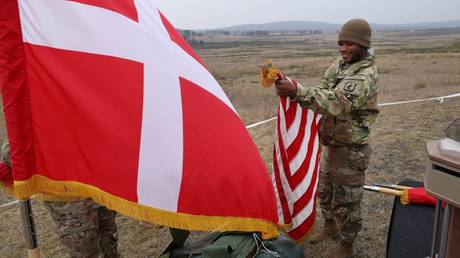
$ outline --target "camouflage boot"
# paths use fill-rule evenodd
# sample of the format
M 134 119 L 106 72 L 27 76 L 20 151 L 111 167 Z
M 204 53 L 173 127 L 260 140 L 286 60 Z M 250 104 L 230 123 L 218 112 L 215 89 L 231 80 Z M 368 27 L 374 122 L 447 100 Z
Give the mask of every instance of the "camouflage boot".
M 322 257 L 327 258 L 349 258 L 353 256 L 353 244 L 351 244 L 347 243 L 342 240 L 340 240 L 334 248 L 326 252 L 322 255 Z
M 310 243 L 312 244 L 316 244 L 320 242 L 330 238 L 338 234 L 338 229 L 336 224 L 335 221 L 331 220 L 333 221 L 327 221 L 325 222 L 323 227 L 320 232 L 314 234 L 309 240 Z

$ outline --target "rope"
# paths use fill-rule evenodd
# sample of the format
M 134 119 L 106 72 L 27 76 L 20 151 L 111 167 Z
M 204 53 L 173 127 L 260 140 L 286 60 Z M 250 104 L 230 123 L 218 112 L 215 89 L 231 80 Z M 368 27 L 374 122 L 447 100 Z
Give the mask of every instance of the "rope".
M 264 253 L 266 253 L 274 257 L 281 258 L 281 256 L 278 252 L 274 251 L 271 250 L 266 247 L 263 242 L 256 233 L 253 233 L 253 238 L 255 239 L 256 247 L 257 248 L 256 251 L 255 256 L 254 254 L 253 258 L 256 257 L 259 252 L 259 250 Z M 260 246 L 259 244 L 260 242 Z
M 2 208 L 10 206 L 17 204 L 19 204 L 19 201 L 17 200 L 15 201 L 1 205 L 0 208 Z
M 418 102 L 429 101 L 436 101 L 440 103 L 443 103 L 445 98 L 446 99 L 460 97 L 460 93 L 456 93 L 450 95 L 437 97 L 421 99 L 411 100 L 406 101 L 394 102 L 378 104 L 378 106 L 388 106 L 405 104 Z M 247 129 L 249 129 L 269 122 L 276 119 L 276 117 L 272 117 L 272 118 L 246 126 Z

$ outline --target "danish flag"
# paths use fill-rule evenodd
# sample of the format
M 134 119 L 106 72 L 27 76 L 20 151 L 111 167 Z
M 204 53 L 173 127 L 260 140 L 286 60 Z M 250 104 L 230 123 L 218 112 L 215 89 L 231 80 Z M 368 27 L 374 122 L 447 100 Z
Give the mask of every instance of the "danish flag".
M 25 198 L 36 192 L 88 197 L 122 213 L 163 225 L 194 230 L 228 230 L 276 232 L 277 217 L 275 194 L 263 162 L 245 127 L 228 98 L 198 56 L 156 7 L 154 0 L 3 0 L 0 12 L 0 82 L 10 144 L 15 194 Z
M 287 233 L 293 239 L 298 242 L 302 241 L 306 238 L 314 223 L 316 215 L 316 196 L 318 181 L 318 176 L 320 152 L 319 143 L 318 132 L 321 116 L 313 111 L 303 108 L 297 103 L 289 98 L 281 97 L 278 111 L 278 115 L 273 156 L 273 171 L 272 178 L 275 189 L 278 207 L 278 215 L 280 220 L 280 224 L 290 225 L 290 229 Z M 286 77 L 293 83 L 297 85 L 297 82 Z

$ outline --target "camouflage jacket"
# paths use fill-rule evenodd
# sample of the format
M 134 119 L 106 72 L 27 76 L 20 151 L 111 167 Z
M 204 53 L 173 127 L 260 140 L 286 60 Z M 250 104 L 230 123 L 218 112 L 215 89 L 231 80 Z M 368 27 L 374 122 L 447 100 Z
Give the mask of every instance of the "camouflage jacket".
M 4 138 L 1 145 L 0 157 L 1 161 L 3 161 L 7 166 L 11 167 L 10 155 L 10 151 L 9 142 L 7 138 Z
M 374 56 L 370 55 L 367 59 L 349 65 L 343 61 L 340 57 L 327 69 L 319 85 L 311 87 L 305 87 L 299 84 L 297 88 L 297 94 L 295 98 L 300 105 L 323 115 L 321 126 L 319 133 L 322 145 L 363 145 L 368 144 L 368 139 L 371 128 L 379 112 L 377 108 L 377 97 L 378 93 L 377 82 L 377 69 L 374 63 Z

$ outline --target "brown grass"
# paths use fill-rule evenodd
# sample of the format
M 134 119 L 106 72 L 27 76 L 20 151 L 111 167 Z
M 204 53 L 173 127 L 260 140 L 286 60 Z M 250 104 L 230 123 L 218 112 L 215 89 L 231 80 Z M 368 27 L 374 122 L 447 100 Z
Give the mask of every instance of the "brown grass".
M 273 59 L 275 64 L 304 85 L 312 85 L 318 82 L 322 73 L 335 58 L 336 35 L 273 37 L 262 39 L 232 37 L 205 39 L 208 43 L 197 50 L 224 89 L 246 124 L 256 122 L 275 116 L 278 100 L 272 88 L 264 89 L 258 83 L 258 66 L 266 59 Z M 376 33 L 375 46 L 380 75 L 379 88 L 380 92 L 379 103 L 434 97 L 460 92 L 460 54 L 458 50 L 460 45 L 460 33 L 409 33 L 396 32 L 392 33 Z M 459 118 L 460 98 L 444 100 L 444 103 L 429 102 L 383 107 L 372 134 L 373 154 L 366 181 L 370 183 L 397 183 L 405 179 L 422 180 L 427 160 L 425 142 L 444 137 L 443 129 L 455 118 Z M 384 257 L 387 233 L 393 198 L 388 196 L 366 192 L 362 203 L 364 224 L 356 245 L 358 257 Z M 124 257 L 156 257 L 170 240 L 167 229 L 159 226 L 148 228 L 129 218 L 118 216 L 120 236 L 120 249 Z M 0 257 L 24 257 L 26 254 L 18 207 L 0 209 Z M 39 202 L 34 202 L 34 211 L 42 257 L 66 257 L 55 233 L 55 227 L 46 211 Z M 249 130 L 251 135 L 256 143 L 268 167 L 270 167 L 274 128 L 274 121 Z M 331 247 L 331 241 L 315 246 L 305 244 L 305 256 L 310 257 L 321 257 L 320 253 Z M 0 195 L 0 204 L 10 201 L 11 197 Z M 6 135 L 3 122 L 0 128 L 0 136 Z M 195 233 L 193 237 L 199 237 L 201 233 Z

